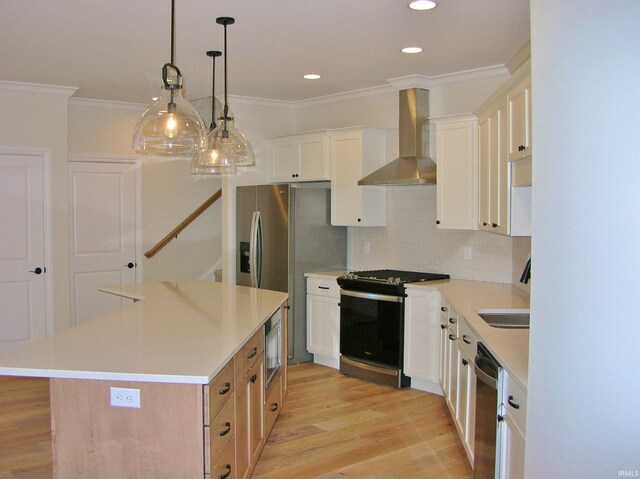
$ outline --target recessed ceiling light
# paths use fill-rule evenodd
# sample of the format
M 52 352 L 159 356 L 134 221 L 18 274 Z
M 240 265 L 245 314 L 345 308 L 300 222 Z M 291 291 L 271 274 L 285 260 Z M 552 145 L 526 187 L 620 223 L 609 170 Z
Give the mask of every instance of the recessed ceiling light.
M 316 80 L 321 78 L 321 75 L 317 74 L 306 74 L 302 77 L 305 79 L 312 80 Z
M 406 47 L 401 50 L 404 53 L 412 54 L 415 53 L 419 53 L 423 51 L 422 48 L 418 47 Z
M 429 10 L 435 8 L 437 4 L 434 1 L 430 0 L 414 0 L 409 4 L 409 8 L 416 10 Z

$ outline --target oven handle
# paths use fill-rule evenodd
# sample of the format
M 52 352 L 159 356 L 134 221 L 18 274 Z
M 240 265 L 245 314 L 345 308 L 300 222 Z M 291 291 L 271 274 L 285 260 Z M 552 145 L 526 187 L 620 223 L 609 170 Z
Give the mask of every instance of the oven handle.
M 379 294 L 359 292 L 348 290 L 341 289 L 341 295 L 349 296 L 359 298 L 375 300 L 391 302 L 399 303 L 403 302 L 403 296 L 394 296 Z

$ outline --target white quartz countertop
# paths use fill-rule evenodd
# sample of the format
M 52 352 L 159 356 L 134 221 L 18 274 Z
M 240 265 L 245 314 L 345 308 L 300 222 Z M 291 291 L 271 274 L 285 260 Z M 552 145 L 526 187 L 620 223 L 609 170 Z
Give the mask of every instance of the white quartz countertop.
M 409 284 L 408 288 L 420 288 L 424 287 L 438 289 L 444 298 L 458 314 L 462 315 L 478 336 L 480 341 L 487 347 L 514 380 L 527 390 L 528 377 L 529 329 L 504 329 L 491 327 L 478 316 L 475 310 L 488 309 L 529 309 L 529 294 L 513 285 L 505 284 L 453 279 L 455 280 Z
M 0 375 L 138 381 L 173 383 L 207 384 L 235 354 L 240 348 L 289 297 L 286 293 L 206 281 L 148 283 L 104 288 L 103 291 L 135 299 L 133 304 L 35 342 L 0 357 Z

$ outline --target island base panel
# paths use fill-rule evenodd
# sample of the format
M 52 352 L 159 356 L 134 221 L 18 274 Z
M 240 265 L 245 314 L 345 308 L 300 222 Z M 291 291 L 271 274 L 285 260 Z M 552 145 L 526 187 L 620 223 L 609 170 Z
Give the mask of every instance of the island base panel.
M 51 379 L 51 400 L 54 479 L 76 479 L 80 477 L 90 477 L 94 479 L 112 479 L 116 477 L 145 478 L 204 478 L 203 449 L 203 394 L 201 385 L 65 379 Z M 111 386 L 140 389 L 141 408 L 110 407 L 110 390 Z

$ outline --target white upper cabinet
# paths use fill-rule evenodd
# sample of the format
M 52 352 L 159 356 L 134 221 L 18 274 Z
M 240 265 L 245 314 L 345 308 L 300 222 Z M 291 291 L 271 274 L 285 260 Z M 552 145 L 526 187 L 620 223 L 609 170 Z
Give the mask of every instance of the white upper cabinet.
M 509 132 L 509 161 L 515 161 L 532 155 L 531 134 L 531 77 L 527 76 L 511 90 L 508 96 Z
M 530 64 L 526 62 L 503 86 L 490 96 L 476 112 L 478 116 L 478 229 L 495 233 L 513 236 L 531 236 L 531 157 L 532 153 L 531 134 L 531 87 Z
M 378 186 L 359 186 L 357 181 L 384 165 L 385 141 L 385 131 L 380 129 L 357 127 L 330 131 L 329 137 L 331 165 L 331 188 L 332 192 L 331 211 L 331 221 L 332 225 L 349 226 L 385 226 L 385 188 Z
M 435 130 L 435 160 L 437 164 L 437 228 L 442 229 L 451 229 L 472 230 L 477 229 L 478 199 L 478 187 L 477 176 L 478 162 L 477 119 L 474 114 L 431 120 Z
M 330 179 L 330 162 L 328 152 L 328 132 L 324 130 L 284 136 L 269 139 L 270 152 L 269 163 L 269 183 L 287 182 L 321 181 Z

